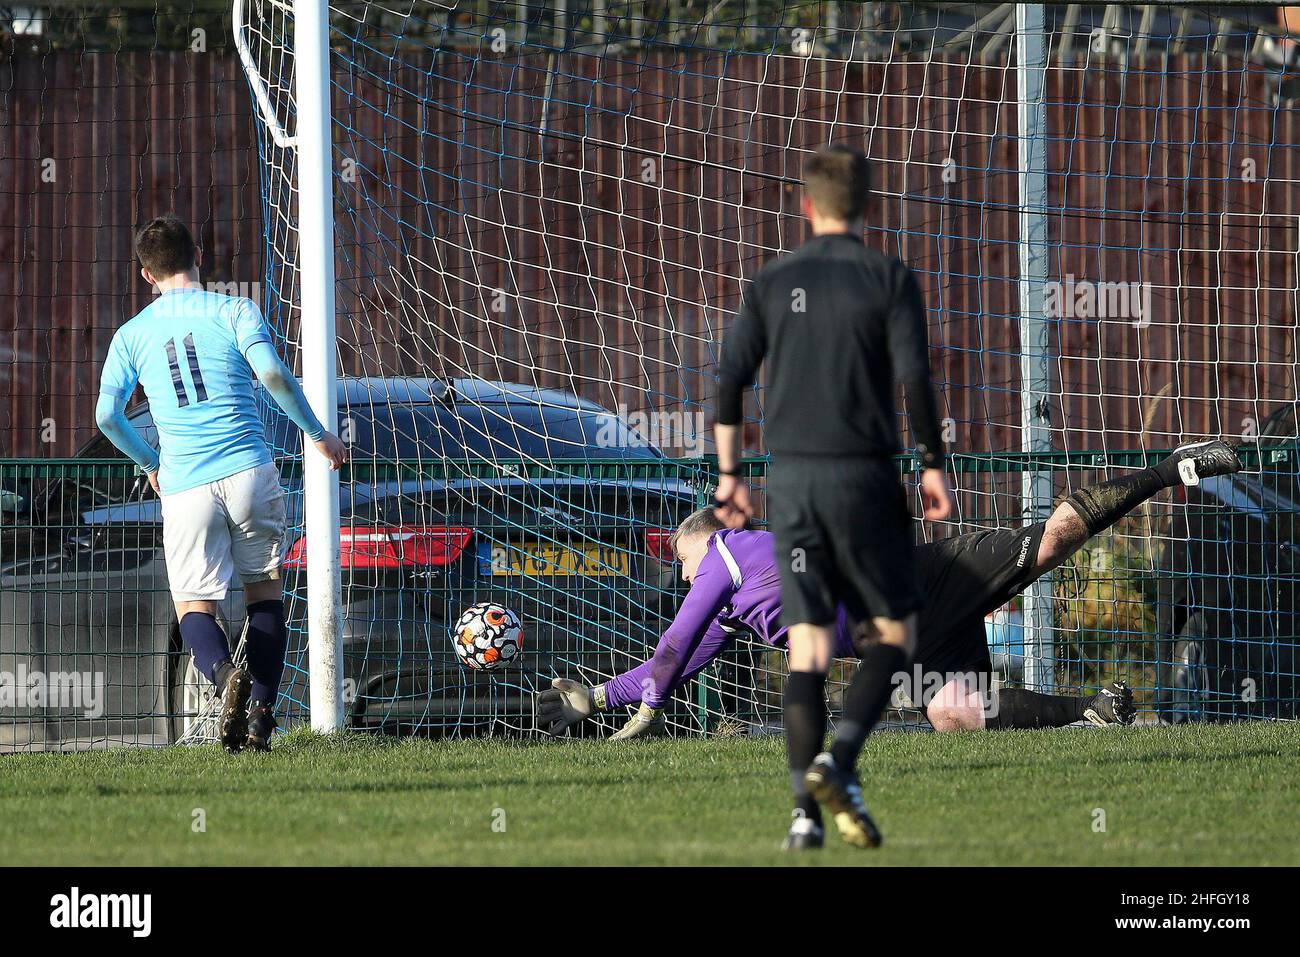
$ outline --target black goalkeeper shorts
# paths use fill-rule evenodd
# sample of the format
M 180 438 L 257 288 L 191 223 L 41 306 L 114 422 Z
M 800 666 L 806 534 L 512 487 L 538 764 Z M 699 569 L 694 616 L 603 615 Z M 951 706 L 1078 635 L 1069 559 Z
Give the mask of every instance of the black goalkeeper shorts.
M 917 652 L 914 659 L 925 672 L 986 672 L 991 670 L 984 619 L 988 613 L 1001 607 L 1026 588 L 1035 578 L 1034 565 L 1047 523 L 1039 523 L 1019 528 L 1000 528 L 967 533 L 920 546 L 918 559 L 923 600 L 919 619 Z
M 891 459 L 854 459 L 810 456 L 773 460 L 767 484 L 767 509 L 781 581 L 783 624 L 831 625 L 837 620 L 837 605 L 842 602 L 851 620 L 862 621 L 875 617 L 901 619 L 919 609 L 914 559 L 914 529 L 896 467 Z

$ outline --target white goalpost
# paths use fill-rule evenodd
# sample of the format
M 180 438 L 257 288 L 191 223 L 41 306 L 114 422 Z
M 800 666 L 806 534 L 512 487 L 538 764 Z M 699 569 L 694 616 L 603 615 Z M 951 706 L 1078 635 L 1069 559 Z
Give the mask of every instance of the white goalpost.
M 277 208 L 272 230 L 296 244 L 297 258 L 290 282 L 279 288 L 286 307 L 296 313 L 301 330 L 300 351 L 303 392 L 325 428 L 337 432 L 337 366 L 334 255 L 334 183 L 328 0 L 265 0 L 270 18 L 262 22 L 277 24 L 279 47 L 271 48 L 275 77 L 268 83 L 265 61 L 260 64 L 249 42 L 250 24 L 245 0 L 234 0 L 232 18 L 235 46 L 271 151 L 297 175 L 291 186 L 284 182 L 286 204 Z M 312 729 L 326 733 L 345 726 L 342 656 L 339 478 L 322 457 L 303 449 L 303 524 L 306 552 L 309 711 Z M 262 0 L 252 0 L 256 11 L 263 11 Z M 258 52 L 268 52 L 264 36 Z M 291 301 L 296 288 L 299 301 Z
M 336 350 L 331 84 L 329 42 L 329 6 L 327 0 L 294 0 L 295 87 L 297 111 L 298 235 L 302 336 L 302 371 L 304 392 L 318 418 L 331 431 L 337 431 Z M 304 449 L 304 528 L 307 556 L 310 714 L 313 730 L 331 732 L 344 726 L 341 607 L 339 476 L 322 457 Z
M 1048 271 L 1046 74 L 1048 67 L 1048 43 L 1044 10 L 1041 4 L 1016 4 L 1015 22 L 1018 156 L 1019 242 L 1018 246 L 1020 307 L 1022 451 L 1028 455 L 1051 451 L 1050 412 L 1052 399 L 1050 329 L 1043 308 Z M 1044 576 L 1031 584 L 1024 594 L 1024 683 L 1030 689 L 1050 694 L 1055 688 L 1051 576 Z M 1053 478 L 1049 469 L 1030 467 L 1022 473 L 1024 513 L 1027 522 L 1045 522 L 1053 507 Z

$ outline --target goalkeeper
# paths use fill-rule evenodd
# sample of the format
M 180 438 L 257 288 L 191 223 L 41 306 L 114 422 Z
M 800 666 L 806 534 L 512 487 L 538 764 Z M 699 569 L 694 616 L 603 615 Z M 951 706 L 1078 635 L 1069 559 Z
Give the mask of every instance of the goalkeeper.
M 1046 521 L 1018 529 L 981 530 L 922 545 L 916 551 L 922 599 L 913 674 L 925 674 L 925 693 L 910 695 L 936 731 L 1064 726 L 1082 719 L 1101 726 L 1132 723 L 1135 713 L 1131 690 L 1119 681 L 1089 696 L 1057 696 L 1010 687 L 988 693 L 991 666 L 983 617 L 1066 560 L 1089 539 L 1165 488 L 1238 471 L 1242 466 L 1232 446 L 1219 440 L 1182 446 L 1158 465 L 1073 492 Z M 771 534 L 762 531 L 724 529 L 710 507 L 689 515 L 671 541 L 690 590 L 651 659 L 593 689 L 562 677 L 538 696 L 538 721 L 553 736 L 596 713 L 639 703 L 639 710 L 611 741 L 651 735 L 663 727 L 663 707 L 676 688 L 707 666 L 741 631 L 777 648 L 785 646 L 786 630 L 780 626 L 780 587 Z M 815 847 L 821 844 L 820 810 L 814 799 L 800 798 L 788 847 Z M 835 633 L 835 657 L 859 657 L 864 649 L 853 646 L 851 627 L 841 606 Z

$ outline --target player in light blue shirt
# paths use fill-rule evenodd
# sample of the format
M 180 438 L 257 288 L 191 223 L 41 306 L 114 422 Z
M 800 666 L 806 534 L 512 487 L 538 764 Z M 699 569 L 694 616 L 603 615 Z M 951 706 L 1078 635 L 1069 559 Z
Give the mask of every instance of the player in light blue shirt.
M 152 418 L 159 434 L 159 454 L 145 451 L 128 437 L 120 445 L 147 473 L 156 471 L 162 492 L 172 495 L 272 461 L 255 399 L 252 360 L 263 359 L 272 370 L 280 362 L 257 306 L 249 299 L 232 297 L 187 285 L 167 290 L 116 332 L 101 374 L 101 393 L 110 429 L 139 382 L 150 402 Z M 326 431 L 303 401 L 294 420 L 312 440 L 319 440 Z M 108 432 L 115 441 L 122 435 Z
M 298 383 L 276 353 L 268 327 L 252 300 L 206 291 L 199 282 L 201 252 L 186 226 L 172 215 L 151 220 L 135 237 L 142 277 L 159 291 L 158 298 L 116 331 L 103 367 L 96 416 L 100 429 L 145 471 L 162 504 L 164 546 L 169 582 L 183 639 L 200 669 L 222 692 L 221 738 L 228 750 L 266 749 L 274 726 L 273 709 L 283 669 L 287 638 L 280 575 L 284 537 L 284 497 L 256 404 L 254 376 L 336 470 L 348 459 L 345 445 L 322 425 L 309 406 Z M 247 666 L 234 664 L 216 613 L 235 573 L 241 578 L 248 614 Z M 143 388 L 160 441 L 156 453 L 126 419 L 125 407 L 138 384 Z

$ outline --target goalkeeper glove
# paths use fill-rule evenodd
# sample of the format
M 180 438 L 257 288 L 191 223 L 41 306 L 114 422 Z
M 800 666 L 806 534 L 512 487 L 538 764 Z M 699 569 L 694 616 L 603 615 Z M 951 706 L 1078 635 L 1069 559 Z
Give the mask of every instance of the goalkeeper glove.
M 666 729 L 666 720 L 662 710 L 650 707 L 642 703 L 637 711 L 621 729 L 610 737 L 610 741 L 622 741 L 646 737 L 656 736 L 664 734 Z
M 557 678 L 552 680 L 552 687 L 540 693 L 537 700 L 537 718 L 547 734 L 556 737 L 563 735 L 567 729 L 592 716 L 600 707 L 603 697 L 603 686 L 593 689 L 571 679 Z

